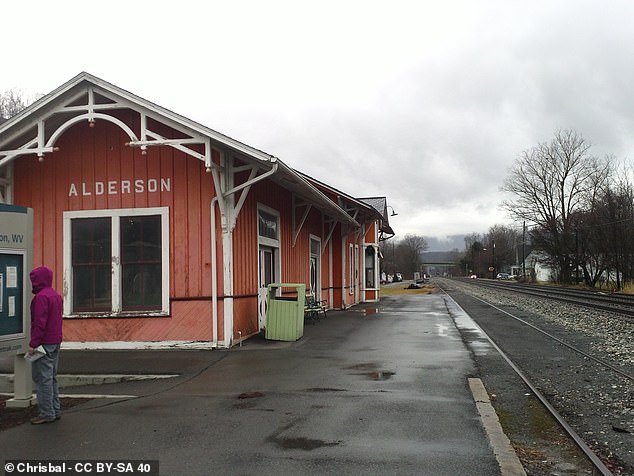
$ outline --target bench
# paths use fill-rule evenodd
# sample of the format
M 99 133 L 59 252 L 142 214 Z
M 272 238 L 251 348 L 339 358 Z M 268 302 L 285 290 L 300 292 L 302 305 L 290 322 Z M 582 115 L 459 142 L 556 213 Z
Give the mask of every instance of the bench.
M 305 320 L 314 322 L 320 320 L 320 315 L 321 313 L 325 319 L 327 317 L 326 310 L 326 300 L 316 300 L 312 294 L 307 294 L 305 300 L 305 306 L 304 310 Z

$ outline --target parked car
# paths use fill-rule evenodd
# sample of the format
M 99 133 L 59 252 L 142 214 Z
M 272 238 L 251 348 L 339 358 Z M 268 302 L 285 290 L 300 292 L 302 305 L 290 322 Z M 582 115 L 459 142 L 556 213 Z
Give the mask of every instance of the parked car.
M 511 275 L 508 273 L 498 273 L 496 278 L 502 280 L 508 280 L 512 279 Z

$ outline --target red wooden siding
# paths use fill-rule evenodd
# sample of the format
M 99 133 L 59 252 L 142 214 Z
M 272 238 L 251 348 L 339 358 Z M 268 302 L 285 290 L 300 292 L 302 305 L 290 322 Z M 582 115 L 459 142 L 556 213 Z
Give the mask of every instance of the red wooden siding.
M 233 337 L 234 341 L 238 341 L 241 338 L 245 338 L 259 332 L 257 310 L 258 304 L 256 295 L 256 297 L 236 299 L 234 303 L 234 328 Z
M 14 203 L 34 208 L 34 266 L 47 265 L 54 269 L 54 286 L 61 292 L 63 288 L 63 212 L 72 211 L 157 207 L 169 207 L 169 243 L 171 316 L 166 318 L 108 318 L 66 319 L 65 336 L 69 341 L 156 340 L 212 340 L 211 232 L 210 203 L 215 194 L 212 175 L 206 172 L 202 162 L 170 147 L 149 147 L 145 156 L 139 149 L 125 146 L 129 138 L 118 126 L 99 119 L 92 128 L 86 123 L 76 124 L 64 132 L 57 142 L 58 152 L 46 155 L 42 163 L 33 156 L 26 156 L 14 161 Z M 349 244 L 362 244 L 364 237 L 351 232 L 342 242 L 341 233 L 352 231 L 338 223 L 328 245 L 324 243 L 323 214 L 313 206 L 293 245 L 293 212 L 300 221 L 303 211 L 294 211 L 292 193 L 269 179 L 252 186 L 238 217 L 233 233 L 233 340 L 258 332 L 258 203 L 266 206 L 280 213 L 280 237 L 281 281 L 309 284 L 310 235 L 318 236 L 326 248 L 321 254 L 321 275 L 322 299 L 329 299 L 332 289 L 332 308 L 353 303 L 354 296 L 348 293 L 354 277 L 349 275 Z M 218 337 L 222 340 L 224 335 L 223 284 L 223 255 L 220 213 L 216 206 L 216 257 L 218 304 Z M 138 131 L 138 116 L 129 112 L 117 112 L 117 117 Z M 177 134 L 165 126 L 152 123 L 151 128 L 166 138 Z M 374 241 L 374 228 L 369 226 L 364 240 Z M 155 181 L 156 191 L 150 191 L 150 181 Z M 142 181 L 143 190 L 137 190 L 136 181 Z M 362 254 L 359 260 L 359 272 L 363 269 Z M 332 193 L 328 195 L 336 203 L 338 197 Z M 162 181 L 170 187 L 161 189 Z M 344 272 L 346 289 L 342 290 Z M 241 193 L 232 197 L 237 201 Z M 238 183 L 246 177 L 239 176 Z
M 14 203 L 34 208 L 34 266 L 47 265 L 54 269 L 54 286 L 61 292 L 63 288 L 63 211 L 129 208 L 170 207 L 170 298 L 211 298 L 210 202 L 214 192 L 212 176 L 206 172 L 203 163 L 169 147 L 148 148 L 147 155 L 124 145 L 130 138 L 117 126 L 107 121 L 97 121 L 92 129 L 87 123 L 76 124 L 63 133 L 56 144 L 61 150 L 46 156 L 41 163 L 33 156 L 26 156 L 14 162 Z M 178 319 L 153 318 L 133 319 L 82 319 L 78 321 L 69 320 L 65 321 L 66 339 L 80 340 L 94 332 L 93 340 L 115 340 L 119 337 L 133 335 L 140 340 L 152 340 L 158 337 L 187 339 L 198 338 L 210 339 L 211 335 L 204 317 L 197 331 L 195 326 L 190 327 L 188 308 L 182 303 L 172 303 L 172 316 Z M 192 305 L 198 309 L 205 307 L 211 321 L 210 302 Z M 120 114 L 121 118 L 134 128 L 134 118 Z M 135 190 L 135 180 L 143 180 L 143 191 Z M 169 181 L 169 190 L 161 189 L 161 180 Z M 156 191 L 149 191 L 150 180 L 156 180 Z M 218 281 L 221 290 L 222 278 L 220 274 Z M 116 193 L 109 194 L 109 185 Z M 129 190 L 123 190 L 125 182 Z M 163 129 L 162 134 L 169 136 Z
M 45 264 L 54 267 L 57 287 L 61 289 L 62 267 L 62 219 L 64 211 L 166 206 L 170 208 L 170 224 L 171 271 L 170 293 L 173 298 L 211 296 L 210 255 L 210 221 L 209 204 L 213 195 L 213 181 L 201 162 L 169 147 L 150 148 L 145 156 L 138 150 L 124 146 L 127 136 L 116 126 L 104 121 L 97 121 L 92 129 L 83 123 L 77 124 L 63 134 L 58 143 L 60 151 L 48 155 L 42 163 L 30 156 L 15 161 L 15 203 L 34 208 L 34 228 L 36 248 L 34 254 L 34 264 Z M 157 180 L 158 192 L 148 192 L 148 180 Z M 134 180 L 143 180 L 143 192 L 134 191 Z M 160 190 L 161 179 L 170 181 L 170 190 Z M 122 192 L 122 183 L 130 180 L 131 193 Z M 118 193 L 108 193 L 108 182 L 116 182 L 113 186 Z M 70 184 L 75 185 L 77 193 L 69 197 Z M 97 182 L 101 183 L 99 191 L 95 190 Z
M 205 340 L 210 341 L 212 336 L 211 301 L 192 301 L 180 302 L 172 302 L 172 315 L 178 316 L 178 319 L 168 318 L 127 318 L 105 319 L 64 319 L 64 340 L 69 341 L 89 342 L 112 341 L 151 341 L 174 340 L 189 340 L 194 341 Z
M 365 225 L 365 232 L 364 239 L 365 243 L 377 243 L 376 238 L 376 228 L 377 222 L 375 221 L 371 221 L 373 222 L 366 222 Z
M 242 335 L 257 332 L 258 249 L 257 207 L 260 203 L 280 213 L 280 237 L 281 271 L 280 281 L 284 282 L 309 284 L 310 234 L 322 238 L 322 213 L 316 209 L 312 209 L 293 246 L 292 193 L 271 181 L 266 180 L 253 185 L 238 218 L 233 238 L 234 256 L 234 297 L 234 325 L 235 331 L 242 330 Z M 329 288 L 334 284 L 329 282 L 329 256 L 327 251 L 321 255 L 322 298 L 327 299 Z M 332 239 L 340 241 L 334 233 Z M 333 275 L 340 271 L 339 265 Z
M 333 261 L 333 272 L 332 270 L 333 282 L 332 284 L 333 288 L 333 307 L 338 308 L 342 306 L 343 293 L 342 288 L 343 284 L 342 281 L 343 261 L 341 239 L 341 231 L 342 225 L 338 222 L 331 238 Z

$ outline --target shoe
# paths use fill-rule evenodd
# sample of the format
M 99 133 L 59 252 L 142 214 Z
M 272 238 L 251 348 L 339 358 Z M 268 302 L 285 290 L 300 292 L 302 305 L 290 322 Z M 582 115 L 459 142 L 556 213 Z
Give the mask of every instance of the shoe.
M 56 418 L 54 417 L 47 417 L 37 416 L 39 417 L 35 417 L 30 420 L 31 424 L 36 425 L 55 422 Z

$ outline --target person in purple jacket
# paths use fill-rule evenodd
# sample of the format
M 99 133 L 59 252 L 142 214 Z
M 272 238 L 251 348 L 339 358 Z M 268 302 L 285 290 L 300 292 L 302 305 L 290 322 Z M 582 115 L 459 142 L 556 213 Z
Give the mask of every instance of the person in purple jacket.
M 57 374 L 60 345 L 62 341 L 62 297 L 52 288 L 53 272 L 49 267 L 42 266 L 32 270 L 30 274 L 33 296 L 30 307 L 31 315 L 31 334 L 29 346 L 29 353 L 33 353 L 36 348 L 41 345 L 45 351 L 45 355 L 33 362 L 32 367 L 33 380 L 36 385 L 36 392 L 38 404 L 38 416 L 31 419 L 32 424 L 40 424 L 53 422 L 61 417 L 61 411 L 58 391 Z

